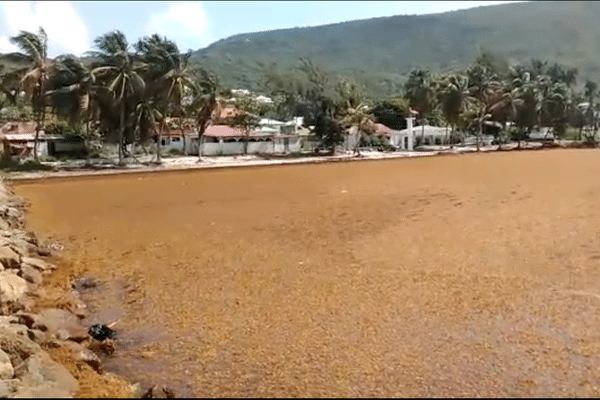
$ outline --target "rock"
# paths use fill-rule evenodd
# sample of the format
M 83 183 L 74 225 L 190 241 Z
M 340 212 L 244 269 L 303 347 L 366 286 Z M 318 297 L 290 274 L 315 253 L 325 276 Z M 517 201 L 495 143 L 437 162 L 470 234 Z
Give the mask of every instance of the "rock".
M 9 357 L 4 351 L 0 350 L 0 379 L 4 380 L 8 379 L 12 379 L 14 375 L 14 370 L 11 361 Z
M 19 324 L 13 324 L 5 326 L 4 327 L 4 331 L 12 334 L 19 335 L 24 337 L 28 337 L 28 329 L 26 326 Z
M 10 325 L 5 326 L 0 326 L 0 349 L 2 350 L 10 357 L 12 365 L 15 367 L 21 363 L 33 354 L 42 351 L 41 347 L 26 336 L 20 335 L 10 331 Z
M 27 291 L 27 282 L 22 278 L 16 275 L 9 273 L 5 271 L 0 271 L 0 300 L 2 303 L 11 302 L 15 302 L 21 298 Z
M 10 229 L 8 222 L 3 219 L 0 219 L 0 230 L 6 230 Z
M 85 363 L 89 365 L 97 372 L 103 375 L 104 371 L 102 366 L 101 361 L 96 354 L 89 349 L 85 347 L 80 344 L 68 341 L 65 341 L 61 343 L 65 347 L 71 350 L 73 357 L 78 361 Z
M 19 317 L 15 315 L 11 315 L 9 316 L 0 316 L 0 327 L 4 325 L 15 324 L 19 324 L 20 322 Z
M 53 361 L 47 353 L 43 352 L 39 352 L 30 356 L 25 362 L 25 370 L 21 378 L 21 383 L 17 389 L 16 398 L 30 398 L 34 397 L 51 398 L 67 398 L 72 397 L 76 394 L 78 387 L 77 381 L 68 371 L 65 367 Z
M 49 271 L 57 269 L 56 268 L 56 266 L 41 259 L 33 257 L 29 257 L 25 256 L 27 257 L 22 257 L 21 261 L 22 265 L 28 265 L 36 269 L 41 272 Z
M 38 255 L 38 248 L 22 239 L 14 237 L 10 239 L 10 244 L 7 246 L 23 257 L 33 255 Z
M 31 312 L 35 305 L 35 300 L 28 295 L 25 295 L 15 302 L 10 308 L 13 313 L 18 311 Z M 34 289 L 30 283 L 27 283 L 29 293 Z
M 47 340 L 47 334 L 37 329 L 28 329 L 27 332 L 29 339 L 36 343 L 41 345 L 41 344 L 46 342 Z
M 20 257 L 18 253 L 10 247 L 6 246 L 2 246 L 4 247 L 0 247 L 0 263 L 6 268 L 19 268 L 20 264 Z
M 113 339 L 107 339 L 101 342 L 94 339 L 88 344 L 88 348 L 96 354 L 104 354 L 109 356 L 113 354 L 115 350 L 115 345 Z
M 33 267 L 29 265 L 22 265 L 20 271 L 18 275 L 24 279 L 28 282 L 36 286 L 40 285 L 43 281 L 42 275 L 40 271 Z
M 92 277 L 88 276 L 84 276 L 72 282 L 72 287 L 75 291 L 80 292 L 82 292 L 86 290 L 86 289 L 95 288 L 99 285 L 98 284 L 97 280 Z
M 175 394 L 173 390 L 163 385 L 162 386 L 156 385 L 146 391 L 146 393 L 141 397 L 144 398 L 175 398 Z
M 12 205 L 2 205 L 0 208 L 0 217 L 8 223 L 11 228 L 19 228 L 23 225 L 24 221 L 24 213 L 20 210 Z
M 72 313 L 66 310 L 49 308 L 40 311 L 38 314 L 44 319 L 50 335 L 56 335 L 59 339 L 66 340 L 72 340 L 80 342 L 89 338 L 87 331 L 79 322 L 79 318 Z
M 31 329 L 35 329 L 39 330 L 43 332 L 48 332 L 48 327 L 44 318 L 41 315 L 25 312 L 20 311 L 15 314 L 18 323 L 26 326 Z
M 142 397 L 144 393 L 141 387 L 141 385 L 138 381 L 138 383 L 133 384 L 130 386 L 131 398 L 142 398 Z
M 4 380 L 0 381 L 0 398 L 3 398 L 14 397 L 14 393 L 15 393 L 18 387 L 21 382 L 19 379 L 7 379 L 9 380 Z

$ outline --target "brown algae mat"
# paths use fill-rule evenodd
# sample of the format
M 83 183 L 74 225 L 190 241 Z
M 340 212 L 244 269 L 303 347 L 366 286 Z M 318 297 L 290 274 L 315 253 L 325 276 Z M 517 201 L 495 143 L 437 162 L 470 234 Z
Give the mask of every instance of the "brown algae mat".
M 316 165 L 302 165 L 72 179 L 14 185 L 17 193 L 31 200 L 29 226 L 43 237 L 50 236 L 65 244 L 69 260 L 47 284 L 61 288 L 75 277 L 86 274 L 98 279 L 90 311 L 102 322 L 118 321 L 119 345 L 113 357 L 106 359 L 108 369 L 136 382 L 172 384 L 180 394 L 200 396 L 329 396 L 600 396 L 600 151 L 570 150 L 499 153 Z

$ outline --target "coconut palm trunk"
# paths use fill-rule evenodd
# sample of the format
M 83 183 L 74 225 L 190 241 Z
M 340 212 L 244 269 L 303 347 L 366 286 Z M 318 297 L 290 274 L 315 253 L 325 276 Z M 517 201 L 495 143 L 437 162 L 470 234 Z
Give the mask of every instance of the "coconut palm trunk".
M 125 108 L 124 99 L 122 99 L 121 104 L 120 120 L 118 144 L 118 165 L 122 166 L 123 162 L 123 143 L 125 124 L 124 125 L 125 115 Z
M 156 150 L 157 154 L 157 163 L 160 164 L 161 162 L 161 147 L 162 137 L 162 133 L 164 126 L 164 120 L 162 120 L 159 126 L 159 128 L 157 140 L 157 146 Z

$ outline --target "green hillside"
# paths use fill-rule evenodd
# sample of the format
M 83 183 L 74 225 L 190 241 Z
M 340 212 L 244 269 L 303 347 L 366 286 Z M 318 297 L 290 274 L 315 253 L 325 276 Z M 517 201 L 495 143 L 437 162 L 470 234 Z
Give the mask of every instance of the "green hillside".
M 426 67 L 436 71 L 442 71 L 465 68 L 483 50 L 504 58 L 511 64 L 524 63 L 533 58 L 542 59 L 578 68 L 580 82 L 587 78 L 600 81 L 600 2 L 528 2 L 483 7 L 431 15 L 404 15 L 353 21 L 315 27 L 286 29 L 236 35 L 219 41 L 194 53 L 205 63 L 219 73 L 227 84 L 234 88 L 260 89 L 261 76 L 265 66 L 275 64 L 281 72 L 291 66 L 297 66 L 299 57 L 309 57 L 315 62 L 335 72 L 352 76 L 366 84 L 373 94 L 383 95 L 398 92 L 408 72 L 415 67 Z

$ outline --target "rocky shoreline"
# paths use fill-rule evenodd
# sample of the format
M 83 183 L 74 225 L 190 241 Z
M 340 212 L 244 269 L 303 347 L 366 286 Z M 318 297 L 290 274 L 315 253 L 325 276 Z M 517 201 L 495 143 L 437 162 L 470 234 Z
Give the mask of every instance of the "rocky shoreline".
M 102 391 L 108 397 L 143 397 L 139 385 L 132 385 L 119 378 L 105 374 L 98 353 L 111 351 L 111 339 L 101 341 L 91 336 L 87 327 L 83 326 L 80 321 L 86 316 L 86 307 L 74 289 L 63 294 L 60 302 L 50 303 L 43 285 L 44 279 L 57 268 L 58 253 L 48 245 L 40 242 L 34 233 L 25 230 L 26 201 L 13 193 L 4 181 L 0 182 L 0 397 L 42 397 L 46 398 L 79 397 L 92 397 L 101 396 L 96 392 L 82 393 L 80 382 L 84 373 L 101 378 L 99 386 L 109 386 L 113 383 L 120 385 L 120 392 Z M 69 360 L 65 364 L 56 360 Z M 146 394 L 154 397 L 152 392 Z

